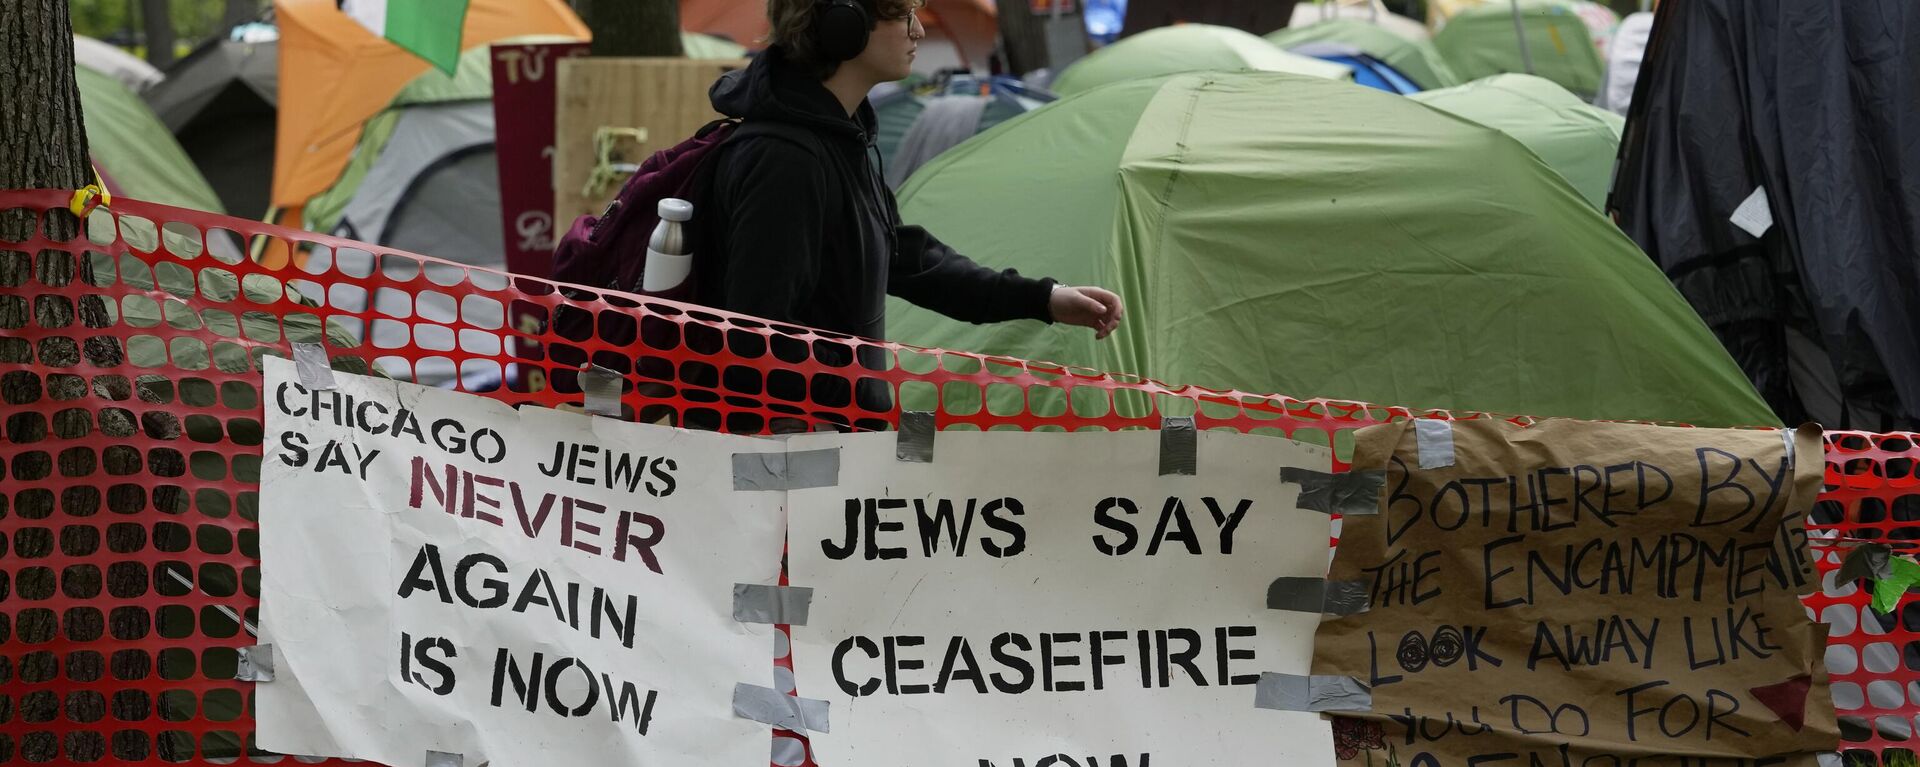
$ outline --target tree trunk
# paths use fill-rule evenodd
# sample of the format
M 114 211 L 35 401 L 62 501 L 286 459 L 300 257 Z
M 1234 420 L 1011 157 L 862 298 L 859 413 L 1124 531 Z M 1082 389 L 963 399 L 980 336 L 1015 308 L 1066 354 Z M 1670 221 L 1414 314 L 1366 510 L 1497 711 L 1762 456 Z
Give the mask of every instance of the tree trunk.
M 0 10 L 0 119 L 10 129 L 0 133 L 0 189 L 77 189 L 90 183 L 93 177 L 75 73 L 68 0 L 9 0 Z M 65 287 L 78 275 L 87 284 L 96 284 L 90 264 L 63 250 L 44 250 L 36 254 L 0 250 L 0 283 L 14 300 L 0 302 L 0 330 L 27 327 L 27 301 L 35 283 L 48 287 Z M 42 342 L 39 361 L 50 368 L 77 365 L 83 357 L 95 367 L 113 368 L 124 360 L 118 342 L 104 335 L 74 344 L 71 337 L 87 335 L 76 331 L 62 343 Z M 37 218 L 30 210 L 0 211 L 0 240 L 20 241 L 33 236 L 38 225 L 49 240 L 68 241 L 80 236 L 80 220 L 62 209 Z M 76 318 L 76 306 L 59 295 L 32 296 L 33 324 L 43 328 L 69 328 Z M 0 406 L 19 406 L 41 399 L 38 376 L 8 376 L 0 380 Z M 84 328 L 103 328 L 113 324 L 101 295 L 82 295 L 77 303 L 77 318 Z M 56 438 L 74 439 L 85 435 L 56 427 Z M 86 461 L 93 457 L 62 453 L 62 461 Z M 128 468 L 109 460 L 109 471 Z M 30 359 L 8 359 L 4 362 L 34 362 Z M 23 517 L 38 511 L 21 508 Z
M 1051 66 L 1044 17 L 1031 12 L 1031 0 L 997 0 L 997 15 L 1007 69 L 1006 74 L 1020 77 L 1036 70 Z
M 141 13 L 147 52 L 147 60 L 157 68 L 166 69 L 174 60 L 175 33 L 170 15 L 170 0 L 141 0 Z
M 76 189 L 89 183 L 92 174 L 76 78 L 68 0 L 8 0 L 0 5 L 0 123 L 8 127 L 0 133 L 0 189 Z M 9 214 L 0 235 L 16 241 L 32 233 L 34 220 Z M 70 237 L 79 230 L 72 216 L 55 216 L 48 226 Z M 0 284 L 20 285 L 5 275 L 0 275 Z
M 68 0 L 8 0 L 0 5 L 0 125 L 0 189 L 77 189 L 93 178 L 75 70 L 70 11 Z M 29 327 L 27 302 L 31 300 L 31 324 L 43 328 L 73 328 L 69 333 L 44 335 L 38 349 L 47 387 L 77 397 L 86 385 L 78 376 L 56 374 L 50 369 L 80 369 L 82 356 L 94 367 L 116 368 L 123 360 L 119 343 L 105 336 L 74 342 L 89 334 L 81 328 L 104 328 L 113 324 L 101 295 L 81 295 L 76 303 L 56 294 L 31 295 L 37 286 L 65 287 L 78 275 L 85 284 L 97 284 L 90 265 L 66 251 L 48 249 L 35 254 L 0 249 L 0 300 L 0 322 L 0 331 Z M 39 217 L 32 211 L 0 210 L 0 241 L 20 241 L 32 236 L 38 226 L 49 240 L 68 241 L 80 236 L 80 220 L 61 209 Z M 0 412 L 43 400 L 42 373 L 30 370 L 0 376 Z M 75 440 L 88 435 L 92 418 L 54 418 L 50 435 L 44 427 L 24 428 L 9 441 Z M 39 454 L 40 467 L 15 466 L 39 474 L 51 473 L 47 453 L 59 452 L 60 471 L 66 476 L 85 476 L 95 466 L 93 450 L 49 450 Z M 46 762 L 59 755 L 62 744 L 52 737 L 33 735 L 20 742 L 20 755 L 28 762 Z M 34 497 L 22 493 L 13 512 L 20 518 L 46 519 L 54 513 L 52 496 Z M 51 569 L 18 576 L 15 589 L 52 593 Z M 106 455 L 108 473 L 139 472 L 139 453 Z M 88 703 L 68 714 L 90 722 L 106 714 L 103 704 Z M 21 348 L 0 348 L 0 361 L 33 363 L 32 357 L 14 358 Z M 52 626 L 29 625 L 23 619 L 17 628 L 52 638 Z M 87 754 L 105 750 L 103 742 L 80 744 Z M 115 376 L 95 376 L 95 386 Z
M 226 0 L 225 9 L 220 28 L 223 34 L 234 27 L 254 20 L 259 13 L 258 0 Z
M 615 0 L 595 3 L 582 3 L 583 19 L 592 33 L 591 56 L 659 57 L 677 57 L 685 54 L 680 36 L 678 0 Z
M 1129 0 L 1122 36 L 1129 36 L 1144 31 L 1177 23 L 1201 23 L 1235 27 L 1257 35 L 1263 35 L 1285 27 L 1290 19 L 1297 0 L 1268 0 L 1264 2 L 1247 2 L 1243 0 Z

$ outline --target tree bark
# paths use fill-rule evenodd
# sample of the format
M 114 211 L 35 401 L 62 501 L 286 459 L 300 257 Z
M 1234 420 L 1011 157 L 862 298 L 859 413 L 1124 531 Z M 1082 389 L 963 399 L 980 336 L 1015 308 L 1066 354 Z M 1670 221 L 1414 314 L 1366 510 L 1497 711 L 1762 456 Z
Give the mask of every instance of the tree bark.
M 591 56 L 654 57 L 677 57 L 685 54 L 680 35 L 678 0 L 619 0 L 615 1 L 582 4 L 583 19 L 592 33 Z
M 0 133 L 0 189 L 78 189 L 91 181 L 92 173 L 76 78 L 68 0 L 9 0 L 0 6 L 0 123 L 8 127 Z M 22 251 L 0 251 L 0 286 L 16 288 L 36 279 L 47 285 L 65 285 L 74 277 L 73 256 L 63 251 L 44 251 L 36 258 Z M 42 221 L 28 210 L 0 211 L 0 239 L 18 242 L 32 237 L 43 222 L 49 239 L 67 240 L 79 235 L 79 221 L 70 214 L 55 211 Z M 104 307 L 91 320 L 105 321 Z M 8 397 L 10 404 L 22 401 Z
M 71 189 L 85 185 L 91 174 L 75 69 L 68 0 L 8 0 L 0 5 L 0 123 L 8 128 L 0 133 L 0 189 Z
M 173 63 L 176 37 L 170 14 L 170 0 L 141 0 L 141 13 L 147 52 L 147 60 L 156 67 L 164 69 Z

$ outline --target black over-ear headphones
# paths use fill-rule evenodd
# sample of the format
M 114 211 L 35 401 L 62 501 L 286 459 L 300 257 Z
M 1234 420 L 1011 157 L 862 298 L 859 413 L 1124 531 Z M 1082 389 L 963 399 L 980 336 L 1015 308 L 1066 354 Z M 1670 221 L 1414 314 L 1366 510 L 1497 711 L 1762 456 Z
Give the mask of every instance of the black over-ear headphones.
M 857 57 L 864 51 L 874 26 L 871 14 L 858 0 L 818 0 L 820 6 L 816 12 L 812 28 L 813 43 L 819 57 L 826 63 L 841 63 Z

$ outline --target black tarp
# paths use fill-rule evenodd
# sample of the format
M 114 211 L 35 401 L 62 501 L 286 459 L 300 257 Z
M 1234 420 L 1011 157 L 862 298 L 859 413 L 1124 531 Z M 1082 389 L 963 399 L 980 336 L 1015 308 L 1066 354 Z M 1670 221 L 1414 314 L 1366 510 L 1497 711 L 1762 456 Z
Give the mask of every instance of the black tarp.
M 1610 207 L 1624 230 L 1659 264 L 1741 364 L 1777 413 L 1790 422 L 1816 419 L 1830 428 L 1885 430 L 1920 428 L 1920 4 L 1912 0 L 1689 0 L 1662 3 L 1631 107 Z M 1756 238 L 1734 225 L 1729 217 L 1760 187 L 1765 189 L 1774 226 Z
M 168 71 L 166 80 L 144 94 L 148 103 L 177 138 L 197 167 L 202 171 L 230 215 L 260 220 L 268 210 L 277 126 L 278 72 L 278 42 L 250 43 L 221 39 L 206 43 Z

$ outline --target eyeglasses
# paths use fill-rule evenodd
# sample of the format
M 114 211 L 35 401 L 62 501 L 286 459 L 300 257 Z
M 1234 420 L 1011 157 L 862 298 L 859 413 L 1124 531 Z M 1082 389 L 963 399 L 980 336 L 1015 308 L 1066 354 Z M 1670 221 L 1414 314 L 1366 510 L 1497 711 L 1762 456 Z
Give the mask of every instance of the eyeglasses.
M 927 4 L 927 0 L 913 0 L 908 6 L 906 10 L 903 14 L 892 16 L 883 16 L 880 20 L 889 21 L 905 21 L 912 20 L 917 21 L 917 13 L 925 8 Z

